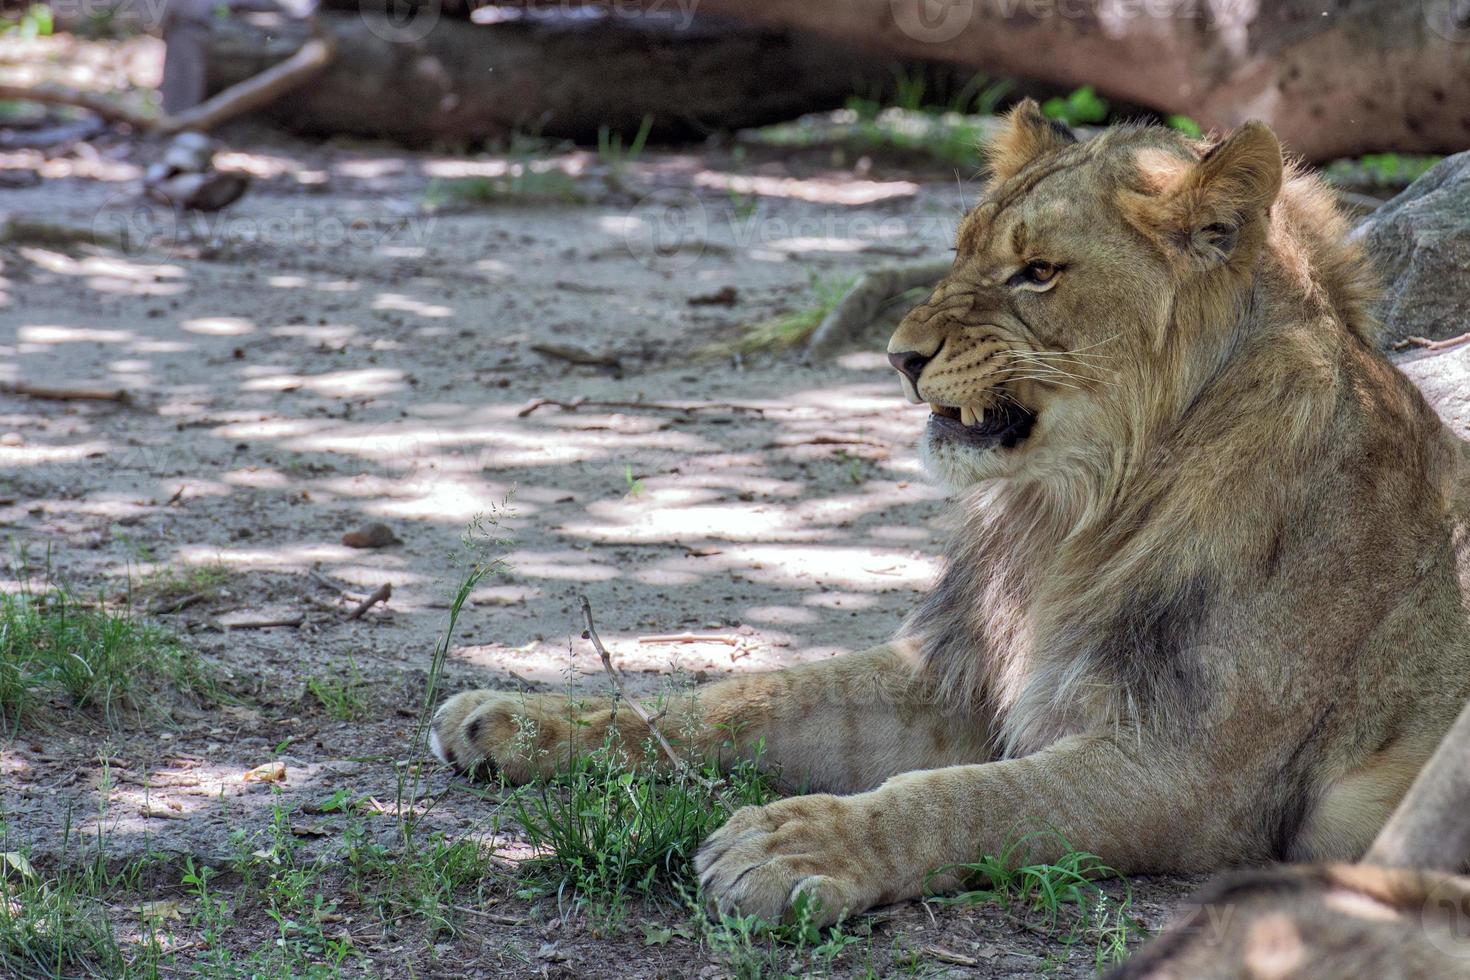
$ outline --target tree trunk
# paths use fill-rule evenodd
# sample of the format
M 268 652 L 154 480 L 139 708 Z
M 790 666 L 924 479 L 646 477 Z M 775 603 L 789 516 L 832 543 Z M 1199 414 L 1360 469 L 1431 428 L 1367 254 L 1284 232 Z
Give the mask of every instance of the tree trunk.
M 656 137 L 701 137 L 714 130 L 759 125 L 842 104 L 862 79 L 891 79 L 891 58 L 869 56 L 843 44 L 793 31 L 670 14 L 634 13 L 594 18 L 573 13 L 542 14 L 479 24 L 445 16 L 428 25 L 392 24 L 367 14 L 321 13 L 321 26 L 336 42 L 336 58 L 317 80 L 261 111 L 295 131 L 312 134 L 343 133 L 421 143 L 438 139 L 473 141 L 519 131 L 594 141 L 601 126 L 626 133 L 637 130 L 646 114 L 653 117 Z M 310 34 L 300 22 L 240 18 L 218 23 L 209 45 L 209 83 L 212 92 L 246 78 L 298 50 Z
M 1205 127 L 1230 128 L 1252 117 L 1268 122 L 1293 152 L 1314 160 L 1378 151 L 1443 153 L 1470 147 L 1470 0 L 1102 0 L 701 0 L 699 11 L 822 33 L 896 56 L 945 60 L 991 73 L 1017 75 L 1073 86 L 1091 84 L 1106 96 L 1189 116 Z M 650 9 L 667 0 L 643 0 Z

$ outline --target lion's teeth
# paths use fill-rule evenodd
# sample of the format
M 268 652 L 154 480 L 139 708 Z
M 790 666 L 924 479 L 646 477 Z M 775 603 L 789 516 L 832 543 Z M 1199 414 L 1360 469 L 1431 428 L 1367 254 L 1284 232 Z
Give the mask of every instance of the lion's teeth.
M 973 409 L 961 406 L 960 411 L 960 419 L 963 425 L 968 426 L 974 425 L 977 421 L 977 414 Z

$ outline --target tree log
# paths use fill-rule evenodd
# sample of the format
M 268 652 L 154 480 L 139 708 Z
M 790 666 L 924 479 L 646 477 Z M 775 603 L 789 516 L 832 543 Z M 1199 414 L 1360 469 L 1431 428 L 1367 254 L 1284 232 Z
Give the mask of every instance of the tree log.
M 715 130 L 761 125 L 841 104 L 863 79 L 891 80 L 893 60 L 799 32 L 668 13 L 625 12 L 616 16 L 585 16 L 572 12 L 513 15 L 486 24 L 439 16 L 427 31 L 393 26 L 367 15 L 327 11 L 318 15 L 319 29 L 335 41 L 336 58 L 313 83 L 261 111 L 296 132 L 314 135 L 341 133 L 422 143 L 438 139 L 470 142 L 520 132 L 595 141 L 600 127 L 628 133 L 637 130 L 645 115 L 653 116 L 655 136 L 667 138 L 701 137 Z M 213 91 L 254 75 L 298 51 L 309 35 L 305 24 L 258 16 L 217 22 L 208 52 L 209 87 Z
M 1073 86 L 1092 84 L 1105 96 L 1191 117 L 1205 127 L 1231 128 L 1252 117 L 1269 122 L 1291 151 L 1314 161 L 1372 151 L 1447 153 L 1470 147 L 1470 0 L 1088 0 L 701 0 L 700 12 L 826 34 L 896 56 L 949 61 L 995 74 L 1012 74 Z M 651 7 L 664 0 L 643 0 Z

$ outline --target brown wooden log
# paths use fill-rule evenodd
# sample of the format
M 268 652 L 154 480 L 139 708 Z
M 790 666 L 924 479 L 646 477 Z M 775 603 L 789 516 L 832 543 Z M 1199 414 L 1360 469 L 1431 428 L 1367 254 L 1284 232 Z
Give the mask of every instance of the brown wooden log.
M 866 45 L 893 56 L 944 60 L 996 74 L 1018 75 L 1073 86 L 1092 84 L 1105 96 L 1191 117 L 1205 127 L 1229 128 L 1253 117 L 1268 122 L 1293 152 L 1315 160 L 1376 151 L 1447 153 L 1470 147 L 1470 4 L 1463 0 L 1265 0 L 1258 2 L 1214 2 L 1210 0 L 700 0 L 699 12 L 806 30 Z
M 891 80 L 893 60 L 799 32 L 682 15 L 671 6 L 666 13 L 593 17 L 553 11 L 481 24 L 440 15 L 429 29 L 399 28 L 368 15 L 329 11 L 318 14 L 318 27 L 336 43 L 335 61 L 311 83 L 262 111 L 265 115 L 298 132 L 315 135 L 342 133 L 422 143 L 440 140 L 473 141 L 522 132 L 595 141 L 600 126 L 631 133 L 651 114 L 655 136 L 683 138 L 788 119 L 811 110 L 840 106 L 863 80 Z M 307 27 L 298 23 L 238 18 L 216 24 L 208 55 L 211 90 L 240 81 L 293 54 L 307 39 Z

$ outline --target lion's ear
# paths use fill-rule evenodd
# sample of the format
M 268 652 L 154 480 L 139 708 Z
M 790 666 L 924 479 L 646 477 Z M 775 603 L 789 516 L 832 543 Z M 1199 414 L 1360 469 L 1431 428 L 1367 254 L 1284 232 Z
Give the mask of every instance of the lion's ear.
M 1263 122 L 1248 122 L 1206 152 L 1194 165 L 1150 167 L 1146 155 L 1139 159 L 1145 181 L 1156 186 L 1156 194 L 1127 194 L 1120 202 L 1130 221 L 1148 234 L 1208 267 L 1228 261 L 1239 243 L 1242 232 L 1265 214 L 1280 192 L 1283 179 L 1283 161 L 1280 146 L 1273 132 Z
M 987 161 L 991 170 L 991 187 L 997 186 L 1016 174 L 1032 161 L 1041 156 L 1077 142 L 1076 136 L 1061 122 L 1045 117 L 1035 99 L 1027 98 L 1016 105 L 1007 116 L 1002 127 L 987 145 Z

